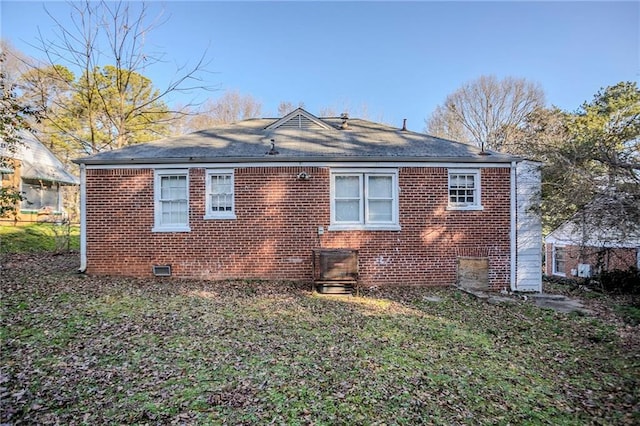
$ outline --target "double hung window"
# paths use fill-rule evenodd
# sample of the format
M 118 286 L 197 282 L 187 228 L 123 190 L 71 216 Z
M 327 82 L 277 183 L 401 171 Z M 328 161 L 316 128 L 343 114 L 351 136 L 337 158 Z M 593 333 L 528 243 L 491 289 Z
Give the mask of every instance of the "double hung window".
M 49 209 L 53 212 L 59 212 L 61 204 L 60 199 L 60 192 L 59 185 L 51 182 L 32 179 L 22 178 L 22 191 L 24 198 L 21 204 L 21 209 L 26 210 L 35 211 L 43 209 Z
M 331 229 L 337 230 L 360 229 L 399 230 L 398 213 L 398 193 L 397 170 L 381 171 L 353 171 L 334 171 L 331 176 Z
M 161 232 L 180 232 L 189 231 L 189 223 L 188 170 L 157 170 L 155 173 L 155 222 L 154 231 Z
M 566 274 L 565 270 L 566 266 L 566 250 L 564 246 L 559 246 L 553 245 L 553 260 L 552 258 L 553 266 L 553 274 L 556 275 L 565 276 Z
M 206 179 L 206 210 L 205 219 L 235 219 L 234 192 L 234 181 L 233 170 L 214 169 L 207 170 Z
M 482 209 L 480 201 L 480 174 L 478 170 L 463 170 L 449 170 L 448 179 L 448 193 L 449 199 L 448 208 L 454 210 L 478 210 Z

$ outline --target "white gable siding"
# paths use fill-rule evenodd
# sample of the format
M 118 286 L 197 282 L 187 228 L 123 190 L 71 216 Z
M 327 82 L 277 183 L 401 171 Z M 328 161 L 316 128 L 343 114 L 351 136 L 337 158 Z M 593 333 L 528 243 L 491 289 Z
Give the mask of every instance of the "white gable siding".
M 640 247 L 640 231 L 630 232 L 623 237 L 620 229 L 614 229 L 611 227 L 602 227 L 581 225 L 576 219 L 565 222 L 548 235 L 545 239 L 545 244 L 556 244 L 571 245 L 587 247 L 628 248 Z
M 51 182 L 59 182 L 65 184 L 71 184 L 75 185 L 79 184 L 79 180 L 67 171 L 65 167 L 59 159 L 47 148 L 31 134 L 25 131 L 21 131 L 19 135 L 21 142 L 15 153 L 9 152 L 7 145 L 4 141 L 0 140 L 0 155 L 18 159 L 22 162 L 21 178 L 40 180 Z
M 516 212 L 517 216 L 516 227 L 516 243 L 517 247 L 516 266 L 516 291 L 542 292 L 542 252 L 541 248 L 542 238 L 542 226 L 538 208 L 540 201 L 540 187 L 541 177 L 538 163 L 527 161 L 521 161 L 516 168 Z

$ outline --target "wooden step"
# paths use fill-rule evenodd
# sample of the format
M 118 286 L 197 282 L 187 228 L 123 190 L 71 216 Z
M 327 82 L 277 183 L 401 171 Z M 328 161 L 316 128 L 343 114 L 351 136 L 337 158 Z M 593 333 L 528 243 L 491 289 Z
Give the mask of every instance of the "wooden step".
M 354 288 L 354 282 L 350 281 L 345 282 L 327 281 L 320 282 L 315 282 L 315 287 L 317 292 L 321 294 L 344 295 L 352 295 Z

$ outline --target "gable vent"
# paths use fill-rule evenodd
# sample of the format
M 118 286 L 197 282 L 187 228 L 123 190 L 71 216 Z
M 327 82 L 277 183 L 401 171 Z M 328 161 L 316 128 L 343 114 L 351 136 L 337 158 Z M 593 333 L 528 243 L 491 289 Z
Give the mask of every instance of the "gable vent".
M 267 126 L 265 129 L 272 130 L 280 128 L 287 129 L 331 129 L 333 128 L 320 119 L 300 108 L 299 108 L 284 117 Z
M 297 115 L 285 122 L 280 124 L 279 128 L 291 128 L 306 129 L 323 128 L 317 124 L 317 123 L 302 115 Z

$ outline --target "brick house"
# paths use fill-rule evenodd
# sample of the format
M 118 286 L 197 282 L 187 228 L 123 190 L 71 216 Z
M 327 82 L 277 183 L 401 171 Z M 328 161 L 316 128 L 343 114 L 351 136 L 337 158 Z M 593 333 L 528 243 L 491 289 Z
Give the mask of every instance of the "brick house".
M 79 180 L 66 169 L 62 162 L 31 133 L 22 130 L 20 137 L 21 143 L 14 152 L 9 151 L 4 142 L 0 141 L 0 156 L 9 159 L 4 167 L 0 168 L 0 188 L 12 188 L 20 191 L 24 198 L 17 207 L 17 216 L 1 218 L 2 221 L 33 222 L 45 220 L 56 220 L 67 215 L 64 207 L 63 192 L 64 187 L 75 186 L 79 185 Z
M 314 277 L 314 252 L 332 249 L 350 250 L 357 254 L 357 280 L 362 285 L 450 285 L 477 274 L 483 287 L 541 292 L 541 232 L 539 219 L 529 212 L 541 185 L 536 168 L 516 157 L 495 153 L 483 153 L 476 147 L 363 120 L 343 118 L 319 118 L 300 108 L 279 119 L 252 119 L 191 134 L 127 147 L 77 160 L 81 167 L 81 266 L 87 273 L 145 277 L 157 274 L 217 280 L 233 278 L 311 281 Z
M 596 199 L 571 218 L 545 237 L 545 274 L 551 276 L 587 278 L 604 271 L 621 270 L 626 270 L 632 267 L 640 268 L 640 225 L 632 219 L 623 221 L 618 213 L 621 205 L 619 197 L 606 196 Z

